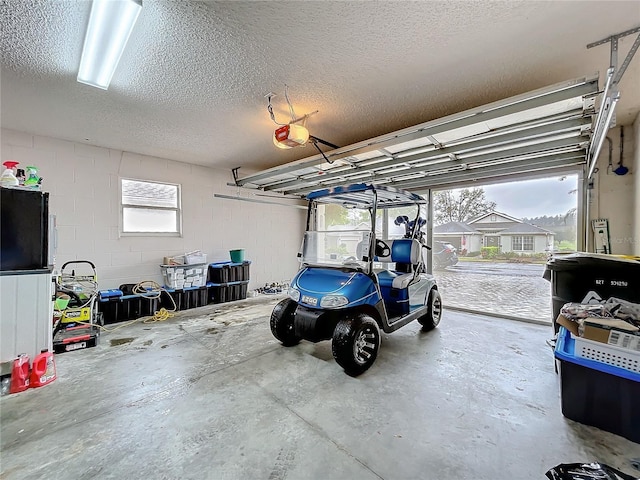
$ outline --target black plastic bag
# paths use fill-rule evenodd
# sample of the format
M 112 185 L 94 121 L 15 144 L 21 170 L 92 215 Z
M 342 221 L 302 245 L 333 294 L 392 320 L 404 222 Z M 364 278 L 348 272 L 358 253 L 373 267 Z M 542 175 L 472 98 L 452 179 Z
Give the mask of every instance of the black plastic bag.
M 546 478 L 553 480 L 640 480 L 639 478 L 633 477 L 605 464 L 595 463 L 585 464 L 576 463 L 572 464 L 561 464 L 553 468 L 546 472 Z

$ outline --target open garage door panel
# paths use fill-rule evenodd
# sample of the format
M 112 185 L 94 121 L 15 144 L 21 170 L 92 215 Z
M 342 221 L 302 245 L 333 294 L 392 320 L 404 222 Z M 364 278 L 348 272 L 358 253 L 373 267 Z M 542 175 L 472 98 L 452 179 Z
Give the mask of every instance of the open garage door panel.
M 274 192 L 301 197 L 314 190 L 352 183 L 368 182 L 399 187 L 410 190 L 441 188 L 478 180 L 484 183 L 515 175 L 552 175 L 585 164 L 591 133 L 592 118 L 598 87 L 598 76 L 565 82 L 384 135 L 369 140 L 316 155 L 237 179 L 237 185 L 248 188 Z

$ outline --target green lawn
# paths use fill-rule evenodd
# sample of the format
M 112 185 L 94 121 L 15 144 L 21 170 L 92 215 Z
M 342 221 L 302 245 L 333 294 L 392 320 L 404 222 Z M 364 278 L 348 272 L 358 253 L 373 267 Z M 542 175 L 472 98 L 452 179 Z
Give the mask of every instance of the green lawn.
M 528 258 L 524 257 L 509 259 L 500 258 L 488 259 L 482 258 L 481 256 L 473 257 L 465 257 L 459 256 L 458 258 L 460 262 L 470 262 L 493 263 L 521 263 L 542 264 L 546 264 L 546 259 L 532 258 Z

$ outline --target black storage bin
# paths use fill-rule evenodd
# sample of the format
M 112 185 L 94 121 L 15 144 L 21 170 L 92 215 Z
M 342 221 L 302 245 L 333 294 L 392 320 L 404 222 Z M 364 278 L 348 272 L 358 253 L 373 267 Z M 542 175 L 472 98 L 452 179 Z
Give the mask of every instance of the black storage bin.
M 227 283 L 232 280 L 230 280 L 230 268 L 228 263 L 211 263 L 208 268 L 208 281 L 215 284 L 222 284 Z
M 158 298 L 150 298 L 141 296 L 139 302 L 139 306 L 138 317 L 154 316 L 155 312 L 159 310 L 159 303 Z
M 129 294 L 127 295 L 111 297 L 99 300 L 98 305 L 98 311 L 102 313 L 105 324 L 115 323 L 130 320 L 136 319 L 141 317 L 152 316 L 159 310 L 161 303 L 158 298 L 150 298 L 135 294 Z M 168 306 L 165 307 L 172 308 Z
M 229 281 L 232 282 L 236 282 L 242 280 L 243 270 L 242 265 L 231 265 L 230 268 L 230 274 Z
M 204 306 L 208 304 L 208 291 L 207 287 L 200 287 L 194 291 L 194 294 L 195 306 L 198 307 Z
M 244 261 L 242 265 L 242 276 L 241 281 L 249 281 L 250 279 L 250 266 L 251 262 L 247 261 Z
M 185 309 L 185 292 L 182 290 L 173 290 L 167 289 L 166 291 L 171 298 L 171 299 L 166 295 L 162 295 L 161 299 L 160 306 L 170 311 L 174 309 L 178 311 Z M 173 303 L 175 302 L 175 307 Z M 173 298 L 173 302 L 171 300 Z
M 103 319 L 105 324 L 116 323 L 120 321 L 119 316 L 122 302 L 119 297 L 114 299 L 106 301 L 102 301 L 98 302 L 98 311 L 103 314 Z
M 120 308 L 119 321 L 123 321 L 127 320 L 136 319 L 141 316 L 141 306 L 140 297 L 136 295 L 126 295 L 121 298 L 122 302 Z
M 564 256 L 557 256 L 547 262 L 544 278 L 551 282 L 552 296 L 552 320 L 555 332 L 559 329 L 556 320 L 563 305 L 570 302 L 578 303 L 582 301 L 589 292 L 594 292 L 604 300 L 614 297 L 640 304 L 640 261 L 608 255 L 602 255 L 583 253 L 577 253 Z
M 561 327 L 556 347 L 555 356 L 560 364 L 561 390 L 561 403 L 563 415 L 572 420 L 620 435 L 634 442 L 640 443 L 640 411 L 637 402 L 640 397 L 640 374 L 632 371 L 576 356 L 574 341 L 567 330 Z
M 207 287 L 196 287 L 194 288 L 185 289 L 185 303 L 184 308 L 188 309 L 193 308 L 197 308 L 206 305 L 208 302 L 208 292 Z
M 246 299 L 247 296 L 248 282 L 240 285 L 239 297 L 238 300 L 241 300 Z
M 221 285 L 213 285 L 209 287 L 209 297 L 211 302 L 216 303 L 225 303 L 231 300 L 231 287 L 226 284 Z
M 231 301 L 236 301 L 240 299 L 240 295 L 241 291 L 240 286 L 241 288 L 241 284 L 235 284 L 231 286 Z
M 564 416 L 572 420 L 599 428 L 625 437 L 640 444 L 640 411 L 637 407 L 636 401 L 640 396 L 640 383 L 627 380 L 579 365 L 574 363 L 561 361 L 560 373 L 561 377 L 562 403 L 562 412 Z
M 223 262 L 213 263 L 209 264 L 208 273 L 208 282 L 215 284 L 224 284 L 228 283 L 249 281 L 250 269 L 251 261 L 245 261 L 241 263 Z

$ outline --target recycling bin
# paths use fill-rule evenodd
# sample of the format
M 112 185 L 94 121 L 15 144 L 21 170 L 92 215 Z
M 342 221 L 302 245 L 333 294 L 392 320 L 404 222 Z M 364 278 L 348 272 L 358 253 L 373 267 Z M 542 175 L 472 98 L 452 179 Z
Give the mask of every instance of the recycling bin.
M 567 255 L 555 256 L 547 262 L 543 277 L 551 282 L 552 298 L 552 323 L 557 334 L 559 327 L 555 322 L 564 303 L 580 303 L 591 298 L 599 298 L 603 300 L 613 297 L 635 303 L 640 303 L 640 258 L 611 255 L 584 253 L 576 253 Z

